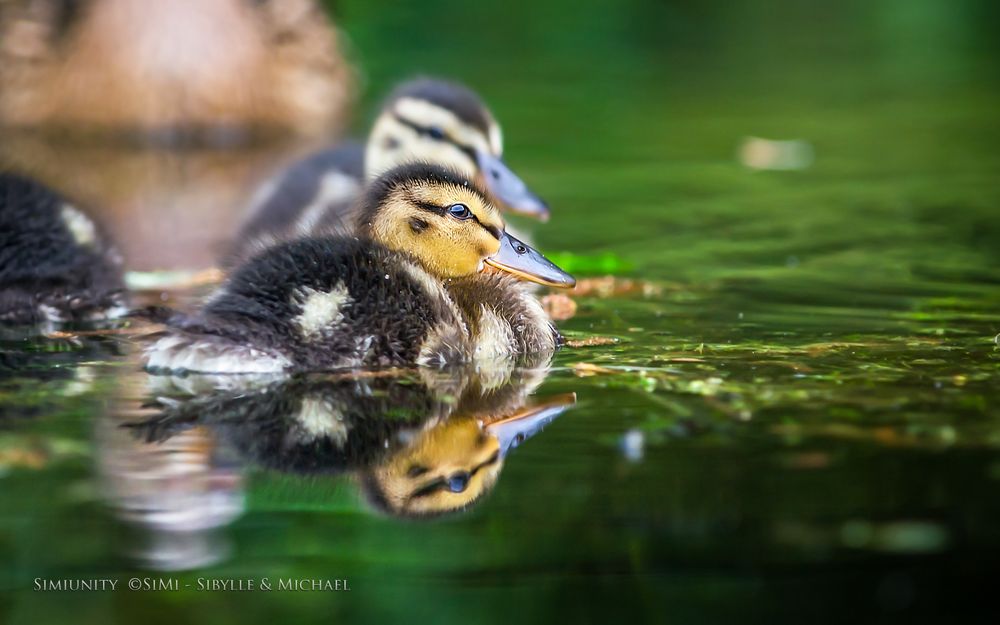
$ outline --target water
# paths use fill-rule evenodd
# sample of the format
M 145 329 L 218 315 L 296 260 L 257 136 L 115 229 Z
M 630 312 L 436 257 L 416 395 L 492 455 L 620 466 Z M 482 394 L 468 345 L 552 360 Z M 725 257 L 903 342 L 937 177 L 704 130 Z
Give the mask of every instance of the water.
M 509 3 L 501 16 L 491 8 L 441 1 L 388 10 L 352 0 L 337 7 L 369 77 L 368 108 L 392 81 L 420 70 L 461 77 L 482 92 L 504 124 L 508 162 L 554 206 L 550 224 L 528 227 L 539 247 L 585 276 L 616 273 L 618 282 L 576 297 L 576 315 L 559 323 L 572 343 L 549 364 L 495 375 L 512 378 L 486 401 L 410 374 L 398 379 L 313 380 L 314 387 L 271 391 L 291 403 L 313 392 L 313 426 L 337 433 L 320 407 L 342 401 L 375 411 L 348 417 L 378 430 L 353 456 L 325 451 L 306 469 L 264 443 L 289 433 L 244 426 L 224 404 L 163 416 L 183 387 L 150 392 L 136 362 L 136 329 L 96 336 L 4 337 L 0 381 L 0 620 L 13 623 L 64 621 L 258 622 L 315 619 L 370 622 L 649 621 L 694 622 L 989 622 L 988 601 L 1000 547 L 1000 320 L 999 121 L 993 3 L 879 2 L 820 8 L 792 3 L 726 3 L 717 7 L 652 3 Z M 430 519 L 403 518 L 371 502 L 372 475 L 415 440 L 398 432 L 454 425 L 443 438 L 459 442 L 470 420 L 492 421 L 547 399 L 565 408 L 504 457 L 495 483 L 465 509 Z M 177 580 L 177 591 L 50 594 L 31 590 L 36 577 Z M 347 579 L 350 592 L 200 592 L 197 580 L 261 579 Z M 119 425 L 166 417 L 153 432 Z M 789 166 L 778 172 L 744 164 Z

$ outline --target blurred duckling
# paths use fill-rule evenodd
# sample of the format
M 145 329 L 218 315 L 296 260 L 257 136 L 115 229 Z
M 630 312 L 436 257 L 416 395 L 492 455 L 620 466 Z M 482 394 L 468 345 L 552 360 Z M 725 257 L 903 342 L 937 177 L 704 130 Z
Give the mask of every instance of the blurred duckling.
M 40 183 L 16 174 L 0 173 L 0 322 L 15 324 L 49 324 L 100 320 L 119 317 L 127 311 L 121 257 L 94 221 L 73 204 Z
M 398 167 L 373 182 L 364 200 L 356 226 L 359 237 L 306 238 L 275 246 L 235 270 L 195 316 L 175 315 L 168 319 L 170 334 L 159 339 L 146 354 L 149 370 L 249 373 L 345 368 L 451 364 L 555 350 L 559 335 L 535 298 L 518 281 L 529 280 L 553 286 L 572 286 L 576 281 L 537 252 L 506 233 L 498 210 L 477 187 L 460 175 L 435 166 L 417 164 Z M 470 281 L 488 266 L 506 275 L 488 274 Z
M 502 160 L 502 136 L 499 124 L 478 95 L 462 85 L 440 79 L 420 78 L 400 84 L 386 100 L 364 146 L 350 142 L 316 153 L 290 166 L 265 184 L 256 194 L 249 211 L 250 217 L 237 236 L 232 252 L 235 258 L 246 258 L 252 252 L 291 238 L 347 230 L 353 226 L 353 210 L 365 184 L 393 167 L 414 162 L 432 163 L 461 172 L 486 189 L 502 207 L 514 213 L 547 221 L 549 209 Z
M 353 73 L 339 51 L 338 35 L 315 0 L 9 0 L 0 3 L 0 125 L 90 132 L 99 130 L 166 141 L 197 134 L 199 139 L 231 141 L 234 137 L 251 133 L 327 134 L 341 129 L 353 90 Z

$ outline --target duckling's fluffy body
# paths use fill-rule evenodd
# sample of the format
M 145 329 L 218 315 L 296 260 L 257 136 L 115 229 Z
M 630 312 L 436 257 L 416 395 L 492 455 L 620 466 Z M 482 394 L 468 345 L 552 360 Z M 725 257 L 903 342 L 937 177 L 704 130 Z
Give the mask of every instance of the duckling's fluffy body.
M 173 333 L 160 339 L 148 353 L 148 367 L 153 370 L 220 372 L 238 373 L 422 365 L 442 366 L 554 350 L 559 336 L 535 298 L 515 279 L 499 275 L 482 274 L 445 281 L 433 278 L 411 255 L 391 250 L 375 242 L 347 237 L 301 239 L 274 247 L 238 269 L 195 316 L 172 319 Z
M 125 312 L 126 297 L 120 257 L 96 224 L 81 210 L 41 184 L 21 176 L 0 173 L 0 321 L 21 324 L 94 320 L 118 316 Z
M 234 266 L 273 245 L 296 238 L 350 232 L 354 218 L 353 210 L 364 186 L 364 145 L 349 141 L 338 146 L 315 153 L 295 163 L 262 186 L 254 196 L 249 211 L 250 217 L 241 228 L 225 262 L 229 266 Z

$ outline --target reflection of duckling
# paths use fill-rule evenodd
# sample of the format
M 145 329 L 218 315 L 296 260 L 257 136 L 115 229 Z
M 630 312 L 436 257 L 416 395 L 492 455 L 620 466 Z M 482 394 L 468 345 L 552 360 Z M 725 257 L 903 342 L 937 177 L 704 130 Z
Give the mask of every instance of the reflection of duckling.
M 120 257 L 94 222 L 76 207 L 37 182 L 13 174 L 0 174 L 0 322 L 29 324 L 95 320 L 119 316 L 125 312 L 125 294 Z
M 461 368 L 397 376 L 310 375 L 296 377 L 262 386 L 235 389 L 226 384 L 218 391 L 189 396 L 186 378 L 161 378 L 182 383 L 173 389 L 160 385 L 155 394 L 163 412 L 132 427 L 136 433 L 149 442 L 165 441 L 195 428 L 210 427 L 217 439 L 249 462 L 281 471 L 313 475 L 355 472 L 367 500 L 380 511 L 396 516 L 429 516 L 464 509 L 487 494 L 496 483 L 508 453 L 563 412 L 576 398 L 564 395 L 529 405 L 529 396 L 545 378 L 547 358 L 535 358 L 530 368 L 513 371 L 504 381 L 493 378 L 481 379 L 482 369 Z
M 85 129 L 133 130 L 169 136 L 191 130 L 208 132 L 256 129 L 267 131 L 327 132 L 339 126 L 350 97 L 350 71 L 338 52 L 336 35 L 314 0 L 277 0 L 250 2 L 243 0 L 92 0 L 85 2 L 58 0 L 14 0 L 0 4 L 0 124 Z
M 556 286 L 572 285 L 574 280 L 535 251 L 504 233 L 499 213 L 480 191 L 459 176 L 424 164 L 393 169 L 372 185 L 357 225 L 366 238 L 311 238 L 278 245 L 236 270 L 195 317 L 174 317 L 171 334 L 159 340 L 148 352 L 148 367 L 155 369 L 219 372 L 251 372 L 452 363 L 487 357 L 510 357 L 520 353 L 553 351 L 559 336 L 535 299 L 510 277 L 484 276 L 482 285 L 472 289 L 467 282 L 488 264 L 506 273 Z M 453 297 L 449 289 L 466 290 L 465 297 Z
M 405 449 L 388 457 L 384 462 L 370 467 L 361 474 L 361 483 L 370 502 L 381 511 L 399 516 L 422 517 L 460 510 L 474 503 L 491 490 L 498 480 L 506 454 L 553 420 L 575 401 L 574 395 L 564 395 L 496 417 L 490 412 L 479 415 L 463 412 L 461 403 L 456 412 L 460 414 L 430 429 L 420 432 Z
M 502 143 L 500 127 L 478 95 L 461 85 L 437 79 L 417 79 L 402 84 L 387 99 L 370 133 L 366 146 L 350 143 L 317 153 L 294 164 L 266 184 L 258 194 L 250 219 L 237 236 L 234 251 L 235 258 L 245 257 L 253 251 L 286 239 L 351 228 L 355 202 L 365 182 L 394 167 L 412 162 L 427 162 L 455 169 L 474 179 L 511 211 L 543 219 L 548 217 L 548 207 L 501 161 Z

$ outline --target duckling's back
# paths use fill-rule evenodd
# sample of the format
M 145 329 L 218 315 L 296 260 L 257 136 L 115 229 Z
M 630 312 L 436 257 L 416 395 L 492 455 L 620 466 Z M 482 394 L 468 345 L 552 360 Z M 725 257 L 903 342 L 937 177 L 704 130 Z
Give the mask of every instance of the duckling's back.
M 347 141 L 335 147 L 323 150 L 294 163 L 267 180 L 255 193 L 248 211 L 249 217 L 237 234 L 223 263 L 228 266 L 234 266 L 275 244 L 301 237 L 350 233 L 353 227 L 353 209 L 364 185 L 364 146 L 359 142 Z
M 467 331 L 460 314 L 439 284 L 405 255 L 393 252 L 373 242 L 343 237 L 301 239 L 272 248 L 240 267 L 210 299 L 196 316 L 175 318 L 172 334 L 158 341 L 148 353 L 148 366 L 155 370 L 222 372 L 250 372 L 403 366 L 423 362 L 451 362 L 467 352 Z

